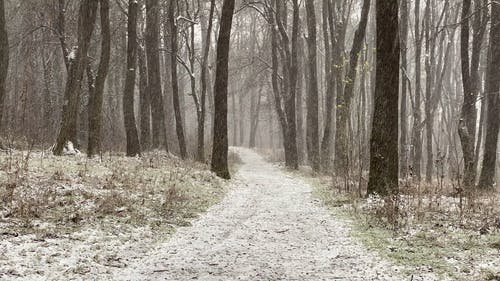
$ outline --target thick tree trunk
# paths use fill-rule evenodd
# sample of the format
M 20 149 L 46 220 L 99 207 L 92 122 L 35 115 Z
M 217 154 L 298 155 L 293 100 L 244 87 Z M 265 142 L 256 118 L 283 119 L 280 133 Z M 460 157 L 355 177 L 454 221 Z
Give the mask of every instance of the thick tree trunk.
M 66 105 L 63 109 L 62 123 L 53 152 L 56 155 L 62 155 L 65 144 L 69 141 L 76 142 L 76 133 L 79 103 L 83 74 L 87 66 L 87 54 L 96 18 L 98 0 L 89 0 L 80 3 L 80 7 L 78 23 L 78 48 L 74 51 L 74 59 L 70 59 L 69 65 L 70 65 L 64 96 Z M 68 56 L 73 57 L 73 53 Z
M 482 163 L 482 168 L 479 180 L 479 187 L 491 189 L 495 186 L 495 178 L 497 170 L 496 165 L 498 150 L 498 141 L 500 121 L 500 40 L 500 4 L 496 2 L 492 2 L 491 11 L 491 18 L 492 22 L 490 32 L 489 55 L 486 82 L 486 100 L 487 104 L 486 129 L 484 155 Z
M 161 82 L 160 61 L 159 51 L 160 45 L 160 28 L 159 15 L 160 9 L 159 0 L 146 0 L 146 30 L 145 34 L 146 40 L 145 44 L 146 46 L 148 74 L 148 90 L 150 94 L 151 102 L 152 124 L 152 148 L 160 148 L 163 144 L 168 152 L 168 145 L 166 141 L 166 137 L 165 116 Z
M 374 105 L 374 111 L 372 133 L 370 144 L 370 172 L 368 186 L 368 194 L 376 193 L 382 195 L 394 194 L 398 192 L 398 106 L 400 46 L 397 32 L 386 32 L 390 30 L 398 31 L 398 1 L 377 0 L 376 5 L 377 46 L 376 51 L 376 75 Z
M 9 60 L 9 49 L 8 36 L 6 28 L 5 13 L 4 0 L 0 0 L 0 134 L 3 134 L 2 126 L 3 122 L 5 97 L 6 95 L 6 80 L 8 72 Z
M 137 27 L 138 5 L 137 0 L 129 0 L 128 14 L 127 53 L 127 65 L 125 83 L 123 98 L 123 110 L 127 143 L 126 156 L 133 157 L 141 154 L 141 151 L 134 111 L 134 96 L 136 72 L 137 50 Z
M 89 107 L 88 111 L 89 117 L 89 134 L 87 156 L 91 157 L 101 152 L 102 132 L 102 113 L 104 89 L 106 78 L 108 73 L 111 47 L 111 39 L 109 15 L 109 0 L 100 0 L 100 9 L 101 31 L 102 38 L 101 45 L 101 55 L 94 87 L 92 91 L 89 92 Z
M 307 41 L 308 45 L 309 75 L 309 85 L 307 97 L 307 118 L 306 141 L 307 145 L 308 159 L 313 171 L 319 172 L 320 168 L 319 143 L 319 134 L 318 97 L 317 58 L 316 19 L 314 3 L 313 1 L 306 1 L 305 5 L 307 13 L 307 18 L 308 36 Z
M 231 28 L 235 2 L 234 0 L 224 0 L 222 9 L 222 13 L 220 21 L 220 27 L 217 45 L 217 55 L 216 76 L 214 90 L 214 98 L 215 114 L 214 123 L 213 144 L 211 170 L 217 174 L 221 178 L 229 179 L 230 175 L 227 162 L 228 150 L 227 114 L 228 76 L 228 68 Z

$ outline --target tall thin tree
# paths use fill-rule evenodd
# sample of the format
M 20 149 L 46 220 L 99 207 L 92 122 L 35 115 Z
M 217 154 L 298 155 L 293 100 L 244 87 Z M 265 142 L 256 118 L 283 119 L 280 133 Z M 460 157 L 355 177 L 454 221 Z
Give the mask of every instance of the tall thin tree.
M 177 50 L 178 46 L 177 39 L 177 26 L 175 14 L 176 5 L 176 1 L 171 1 L 169 8 L 169 18 L 171 34 L 170 36 L 171 40 L 171 51 L 170 49 L 171 59 L 172 89 L 173 103 L 175 115 L 176 132 L 178 140 L 181 157 L 184 159 L 188 156 L 187 155 L 183 124 L 181 110 L 179 95 L 179 84 L 177 72 Z
M 0 133 L 2 128 L 1 128 L 4 112 L 4 107 L 6 92 L 6 80 L 8 72 L 9 62 L 9 49 L 8 36 L 6 27 L 5 14 L 4 0 L 0 0 Z
M 123 110 L 127 143 L 126 152 L 126 156 L 136 156 L 141 154 L 140 144 L 139 140 L 134 111 L 134 95 L 136 74 L 137 48 L 137 28 L 138 6 L 138 2 L 135 0 L 129 0 L 127 32 L 127 65 L 124 91 L 123 98 Z
M 317 64 L 317 43 L 316 16 L 315 12 L 314 1 L 306 1 L 305 3 L 307 15 L 307 19 L 308 37 L 307 36 L 308 49 L 309 85 L 307 96 L 307 123 L 306 138 L 308 157 L 311 166 L 315 172 L 319 172 L 320 168 L 319 142 L 319 138 L 318 93 Z

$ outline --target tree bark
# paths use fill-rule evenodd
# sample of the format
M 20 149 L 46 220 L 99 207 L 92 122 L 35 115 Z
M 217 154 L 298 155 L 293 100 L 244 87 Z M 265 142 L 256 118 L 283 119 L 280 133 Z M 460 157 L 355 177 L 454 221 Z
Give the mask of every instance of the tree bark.
M 134 111 L 134 96 L 136 72 L 137 50 L 137 27 L 138 5 L 137 0 L 129 0 L 128 15 L 128 21 L 127 28 L 128 26 L 127 55 L 127 65 L 124 91 L 123 98 L 123 110 L 127 143 L 126 156 L 133 157 L 141 154 L 141 151 Z
M 327 91 L 325 100 L 326 114 L 324 122 L 324 126 L 323 137 L 321 143 L 321 159 L 323 171 L 327 171 L 330 167 L 332 154 L 331 149 L 332 131 L 335 96 L 335 83 L 334 70 L 335 64 L 333 60 L 334 50 L 339 47 L 335 43 L 335 37 L 333 13 L 334 11 L 332 2 L 328 0 L 323 2 L 324 31 L 325 49 L 325 70 L 327 82 Z M 328 37 L 330 40 L 331 44 L 328 44 Z M 328 30 L 330 30 L 330 36 L 328 36 Z
M 148 90 L 150 94 L 151 102 L 152 126 L 152 148 L 160 148 L 163 144 L 168 152 L 168 144 L 166 141 L 166 131 L 164 106 L 162 93 L 159 50 L 160 44 L 159 35 L 160 37 L 160 30 L 159 13 L 160 11 L 159 0 L 146 0 L 146 43 L 145 41 L 148 72 Z
M 208 24 L 207 28 L 205 32 L 202 63 L 201 70 L 201 86 L 200 105 L 201 113 L 199 117 L 198 124 L 198 136 L 197 153 L 197 157 L 198 161 L 203 162 L 205 161 L 205 157 L 204 153 L 205 147 L 205 129 L 206 107 L 207 86 L 208 82 L 208 63 L 210 50 L 211 40 L 211 36 L 213 23 L 213 19 L 215 10 L 215 0 L 210 0 L 210 10 L 208 20 Z
M 368 194 L 376 193 L 380 195 L 388 195 L 398 193 L 398 105 L 400 48 L 400 44 L 397 32 L 386 32 L 389 30 L 398 31 L 398 1 L 377 0 L 376 5 L 376 26 L 377 31 L 376 64 L 376 74 L 372 134 L 370 142 L 370 172 L 368 186 Z
M 415 100 L 413 110 L 412 146 L 412 173 L 415 177 L 417 181 L 421 181 L 421 161 L 422 155 L 421 130 L 422 126 L 421 121 L 421 64 L 422 42 L 420 30 L 420 0 L 415 0 L 415 73 Z
M 492 189 L 495 185 L 496 164 L 498 151 L 498 141 L 500 121 L 500 40 L 500 4 L 497 2 L 491 2 L 491 20 L 490 37 L 486 83 L 486 103 L 487 101 L 486 129 L 484 155 L 482 163 L 482 168 L 479 180 L 479 188 Z
M 475 127 L 475 95 L 472 83 L 471 75 L 471 71 L 469 59 L 469 20 L 471 4 L 471 0 L 464 0 L 462 8 L 461 25 L 461 36 L 460 40 L 461 50 L 461 62 L 463 97 L 464 95 L 458 127 L 458 132 L 462 148 L 464 168 L 464 173 L 462 183 L 464 187 L 469 188 L 473 186 L 475 181 L 473 168 L 474 156 Z
M 176 131 L 180 152 L 180 154 L 183 159 L 187 158 L 187 154 L 184 133 L 180 102 L 179 99 L 179 84 L 177 72 L 177 50 L 178 46 L 177 39 L 177 28 L 176 21 L 175 17 L 176 1 L 172 1 L 169 6 L 169 16 L 171 35 L 171 63 L 172 85 L 172 93 L 175 116 L 176 126 Z
M 348 155 L 349 149 L 348 131 L 349 125 L 349 120 L 351 113 L 351 105 L 354 94 L 354 90 L 357 74 L 357 69 L 359 54 L 363 46 L 370 7 L 370 0 L 364 0 L 359 24 L 354 36 L 350 57 L 349 65 L 345 79 L 343 95 L 336 98 L 339 100 L 337 111 L 337 121 L 336 142 L 340 144 L 337 148 L 336 160 L 337 164 L 336 166 L 337 172 L 343 175 L 347 175 L 349 168 L 349 159 Z
M 400 136 L 399 145 L 400 149 L 399 153 L 400 165 L 400 177 L 404 179 L 407 177 L 408 167 L 408 112 L 407 105 L 408 83 L 406 77 L 408 70 L 407 49 L 409 16 L 408 15 L 408 0 L 401 0 L 400 9 L 400 30 L 401 52 L 401 64 L 402 68 L 401 75 L 401 84 L 400 117 Z
M 81 90 L 81 86 L 84 72 L 87 66 L 87 54 L 96 18 L 96 13 L 99 0 L 90 0 L 80 2 L 80 7 L 78 23 L 78 48 L 74 51 L 74 60 L 70 55 L 68 79 L 66 83 L 65 94 L 65 99 L 64 103 L 66 104 L 63 108 L 62 124 L 53 151 L 54 155 L 62 155 L 64 147 L 68 141 L 76 142 L 76 127 L 78 116 L 79 101 Z
M 314 1 L 306 1 L 305 6 L 306 6 L 307 20 L 308 36 L 307 40 L 308 46 L 309 87 L 307 97 L 307 120 L 306 141 L 307 145 L 308 159 L 313 171 L 319 172 L 320 168 L 319 143 L 319 131 L 318 100 L 317 61 L 317 40 L 316 19 Z
M 213 144 L 211 170 L 216 173 L 219 177 L 226 179 L 230 178 L 227 159 L 228 153 L 227 111 L 228 79 L 228 65 L 229 57 L 230 39 L 235 0 L 224 0 L 222 9 L 222 13 L 220 21 L 220 27 L 217 45 L 217 55 L 216 76 L 214 88 L 214 102 L 215 112 L 214 123 Z
M 146 55 L 145 46 L 139 42 L 138 49 L 139 78 L 139 88 L 140 118 L 140 138 L 141 146 L 143 151 L 150 149 L 152 141 L 151 130 L 151 101 L 150 92 L 148 89 L 148 70 L 146 60 Z M 167 140 L 163 140 L 166 142 Z
M 4 113 L 5 100 L 6 94 L 6 81 L 8 72 L 9 62 L 9 49 L 8 36 L 6 28 L 5 13 L 4 0 L 0 0 L 0 133 L 3 132 L 2 128 Z
M 111 39 L 109 15 L 109 0 L 100 0 L 100 9 L 101 31 L 102 40 L 101 43 L 101 55 L 94 87 L 93 86 L 93 91 L 89 92 L 89 108 L 88 112 L 89 116 L 89 130 L 88 149 L 87 154 L 89 158 L 101 152 L 102 132 L 102 112 L 104 88 L 106 79 L 108 73 L 111 47 Z

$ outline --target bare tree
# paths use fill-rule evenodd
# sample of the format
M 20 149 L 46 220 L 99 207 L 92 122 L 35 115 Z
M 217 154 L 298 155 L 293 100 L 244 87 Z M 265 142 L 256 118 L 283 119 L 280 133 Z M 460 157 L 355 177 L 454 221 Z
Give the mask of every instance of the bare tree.
M 160 46 L 160 42 L 159 38 L 160 34 L 160 25 L 159 18 L 160 8 L 158 0 L 146 0 L 146 26 L 145 39 L 148 74 L 148 90 L 150 94 L 151 103 L 152 125 L 152 148 L 161 148 L 162 142 L 168 152 L 168 145 L 166 141 L 165 115 L 163 101 L 161 79 L 159 50 Z
M 123 110 L 127 142 L 127 149 L 126 154 L 133 157 L 141 154 L 141 151 L 134 111 L 134 96 L 136 72 L 137 50 L 137 28 L 138 4 L 136 0 L 129 0 L 128 14 L 127 51 L 127 65 L 125 83 L 123 98 Z
M 398 30 L 398 1 L 376 0 L 376 9 L 377 44 L 376 53 L 376 75 L 374 104 L 373 128 L 370 143 L 370 172 L 368 186 L 368 194 L 375 193 L 382 195 L 398 193 L 398 114 L 400 43 L 397 32 L 386 32 L 389 30 Z
M 172 1 L 169 6 L 169 18 L 171 34 L 171 48 L 170 52 L 171 56 L 172 91 L 174 110 L 175 111 L 176 129 L 181 157 L 185 159 L 187 156 L 186 146 L 184 132 L 179 96 L 179 89 L 177 73 L 177 50 L 178 46 L 177 37 L 177 27 L 175 15 L 176 1 Z
M 81 1 L 78 23 L 78 45 L 69 55 L 69 68 L 68 77 L 65 90 L 65 102 L 66 106 L 63 108 L 62 121 L 61 127 L 53 151 L 54 155 L 62 155 L 65 144 L 69 141 L 76 143 L 76 134 L 74 133 L 77 127 L 78 111 L 78 107 L 81 90 L 81 85 L 84 72 L 88 63 L 87 53 L 94 28 L 98 4 L 98 0 Z
M 486 81 L 486 95 L 487 109 L 486 130 L 484 156 L 482 163 L 482 168 L 479 180 L 479 187 L 492 189 L 495 184 L 496 163 L 498 151 L 498 141 L 500 121 L 500 40 L 500 3 L 492 1 L 491 6 L 491 18 L 490 39 L 488 57 L 488 65 Z
M 420 17 L 420 0 L 415 0 L 415 49 L 415 91 L 413 107 L 413 117 L 412 140 L 412 172 L 418 182 L 421 178 L 422 145 L 421 140 L 421 132 L 422 128 L 421 119 L 421 65 L 422 43 L 422 39 Z
M 317 65 L 316 19 L 314 1 L 306 1 L 308 36 L 307 38 L 308 48 L 309 85 L 307 97 L 307 142 L 306 140 L 309 161 L 314 171 L 319 173 L 320 167 L 319 142 L 318 97 Z
M 6 80 L 8 72 L 9 62 L 9 47 L 7 29 L 6 31 L 5 13 L 4 0 L 0 0 L 0 132 L 2 132 L 2 122 L 4 114 L 4 108 L 6 92 Z
M 103 96 L 105 83 L 108 72 L 109 66 L 111 47 L 111 38 L 109 16 L 109 0 L 100 0 L 100 10 L 101 32 L 101 55 L 94 86 L 89 91 L 89 107 L 88 111 L 89 117 L 89 134 L 87 156 L 91 157 L 96 154 L 101 152 L 102 116 Z
M 407 48 L 409 25 L 409 15 L 408 0 L 400 0 L 400 30 L 401 52 L 401 77 L 400 122 L 400 138 L 399 142 L 400 176 L 402 178 L 406 178 L 408 169 L 408 119 L 407 121 L 408 109 L 407 105 L 408 101 L 408 89 L 409 83 L 407 78 L 408 68 L 408 60 L 407 56 L 408 52 Z
M 206 105 L 206 101 L 208 82 L 208 63 L 210 50 L 212 29 L 213 25 L 213 21 L 215 9 L 215 0 L 210 0 L 210 10 L 208 20 L 208 25 L 206 30 L 204 42 L 202 62 L 201 69 L 201 83 L 200 114 L 198 120 L 198 134 L 197 157 L 199 161 L 203 162 L 205 159 L 204 153 L 205 147 L 205 125 Z
M 211 170 L 222 178 L 229 179 L 230 175 L 227 162 L 228 150 L 227 118 L 228 72 L 229 52 L 231 32 L 233 14 L 235 4 L 235 0 L 224 0 L 222 10 L 222 14 L 220 20 L 220 27 L 217 45 L 217 56 L 216 75 L 214 89 L 214 96 L 215 114 L 214 123 L 213 144 Z
M 338 164 L 336 167 L 339 173 L 347 175 L 349 171 L 349 161 L 348 156 L 349 146 L 348 135 L 349 121 L 351 113 L 351 105 L 354 94 L 354 88 L 357 76 L 357 68 L 359 59 L 359 55 L 362 49 L 364 40 L 370 7 L 370 0 L 364 0 L 363 3 L 359 25 L 355 33 L 351 50 L 349 64 L 345 78 L 345 83 L 343 95 L 336 98 L 340 101 L 337 110 L 337 121 L 336 142 L 340 143 L 341 148 L 336 156 L 336 160 Z

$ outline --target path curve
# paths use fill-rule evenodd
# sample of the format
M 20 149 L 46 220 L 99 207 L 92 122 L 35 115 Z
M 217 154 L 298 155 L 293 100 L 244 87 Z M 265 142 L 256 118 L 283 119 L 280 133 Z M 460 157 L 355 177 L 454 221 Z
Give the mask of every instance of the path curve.
M 244 162 L 234 180 L 234 186 L 222 202 L 211 208 L 189 227 L 179 229 L 170 239 L 124 272 L 117 273 L 116 279 L 125 280 L 314 280 L 404 280 L 395 275 L 390 264 L 364 249 L 360 244 L 350 237 L 348 224 L 335 217 L 316 200 L 312 196 L 310 186 L 284 173 L 278 167 L 266 162 L 256 153 L 248 149 L 234 148 Z

